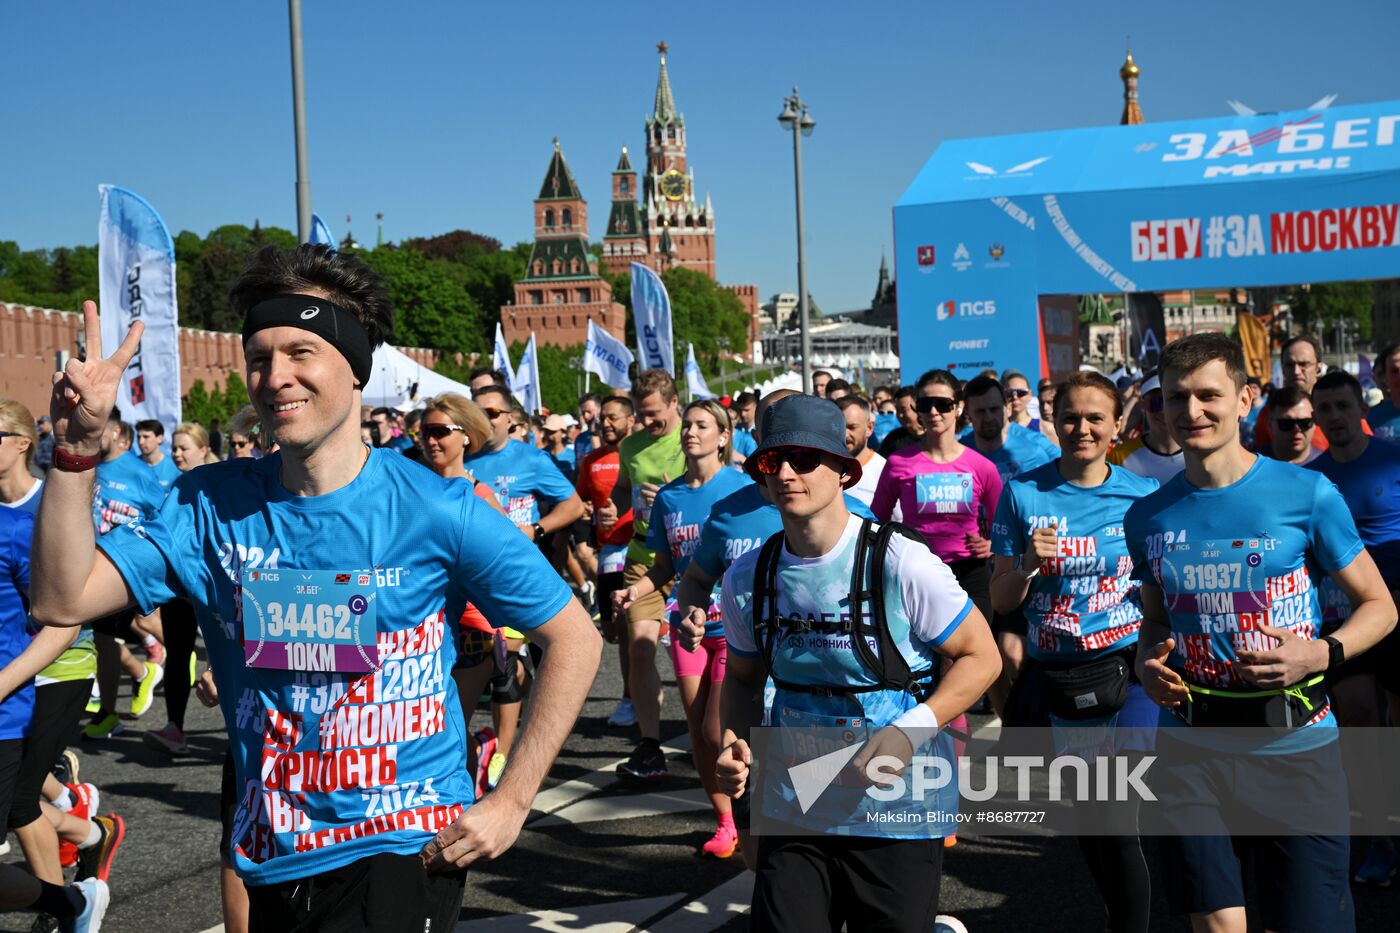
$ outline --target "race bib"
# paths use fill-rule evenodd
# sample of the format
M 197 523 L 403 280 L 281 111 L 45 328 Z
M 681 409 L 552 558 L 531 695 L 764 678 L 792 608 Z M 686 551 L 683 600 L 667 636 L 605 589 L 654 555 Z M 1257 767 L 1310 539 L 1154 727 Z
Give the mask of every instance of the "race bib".
M 265 669 L 341 673 L 365 673 L 380 668 L 376 624 L 377 591 L 373 574 L 279 569 L 245 572 L 242 582 L 242 622 L 246 666 Z
M 627 549 L 627 545 L 603 545 L 599 552 L 599 574 L 614 573 L 622 573 L 625 568 Z
M 867 718 L 860 714 L 853 716 L 837 716 L 796 709 L 784 705 L 776 709 L 778 725 L 785 727 L 781 733 L 781 747 L 786 766 L 791 767 L 867 741 L 869 737 Z M 845 768 L 832 782 L 838 786 L 865 787 L 865 781 L 853 768 Z
M 916 476 L 916 491 L 918 510 L 921 514 L 953 514 L 966 515 L 975 514 L 973 476 L 967 473 L 928 473 Z

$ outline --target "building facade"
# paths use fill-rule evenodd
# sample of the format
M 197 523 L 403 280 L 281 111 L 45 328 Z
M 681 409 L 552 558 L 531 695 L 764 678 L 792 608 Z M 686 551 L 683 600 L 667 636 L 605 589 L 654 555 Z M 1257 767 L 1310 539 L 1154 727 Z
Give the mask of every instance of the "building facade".
M 611 285 L 599 276 L 589 249 L 586 203 L 562 153 L 558 139 L 534 207 L 535 240 L 524 278 L 514 285 L 514 303 L 501 308 L 501 323 L 506 342 L 527 341 L 533 331 L 539 341 L 564 347 L 585 342 L 589 319 L 621 341 L 625 332 L 625 308 L 613 300 Z

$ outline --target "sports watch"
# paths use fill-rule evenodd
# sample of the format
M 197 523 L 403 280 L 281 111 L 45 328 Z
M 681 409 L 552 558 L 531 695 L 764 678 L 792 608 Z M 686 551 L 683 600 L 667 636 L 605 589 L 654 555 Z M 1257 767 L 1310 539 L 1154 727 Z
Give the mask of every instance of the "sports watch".
M 540 524 L 538 522 L 533 525 L 534 542 L 542 540 L 546 533 Z
M 1322 638 L 1328 645 L 1328 664 L 1326 670 L 1331 671 L 1337 670 L 1345 661 L 1345 652 L 1343 644 L 1333 636 L 1327 635 Z

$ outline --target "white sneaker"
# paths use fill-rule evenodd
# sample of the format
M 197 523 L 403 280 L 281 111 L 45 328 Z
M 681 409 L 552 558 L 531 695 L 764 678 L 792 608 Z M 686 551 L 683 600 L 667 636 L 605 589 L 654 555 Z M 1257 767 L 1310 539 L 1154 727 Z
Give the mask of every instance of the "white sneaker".
M 624 728 L 634 726 L 637 721 L 634 707 L 632 701 L 628 698 L 624 698 L 619 701 L 615 710 L 607 720 L 607 726 Z
M 72 928 L 75 933 L 98 933 L 110 900 L 110 891 L 106 882 L 96 878 L 89 878 L 76 883 L 85 902 L 83 911 L 74 919 Z
M 933 933 L 968 933 L 966 926 L 958 919 L 950 915 L 938 915 L 935 920 L 933 929 Z

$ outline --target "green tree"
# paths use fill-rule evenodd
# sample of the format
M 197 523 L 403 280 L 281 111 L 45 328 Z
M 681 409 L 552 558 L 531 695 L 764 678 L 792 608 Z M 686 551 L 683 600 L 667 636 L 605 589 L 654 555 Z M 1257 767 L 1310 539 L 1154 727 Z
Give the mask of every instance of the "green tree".
M 426 347 L 449 353 L 482 351 L 489 345 L 480 328 L 480 308 L 460 282 L 440 266 L 417 251 L 386 246 L 358 254 L 382 277 L 395 307 L 393 341 L 400 345 Z
M 1297 287 L 1292 291 L 1289 301 L 1293 318 L 1304 333 L 1319 332 L 1326 335 L 1334 330 L 1339 321 L 1356 328 L 1363 342 L 1371 337 L 1373 295 L 1370 281 L 1353 282 L 1321 283 Z

